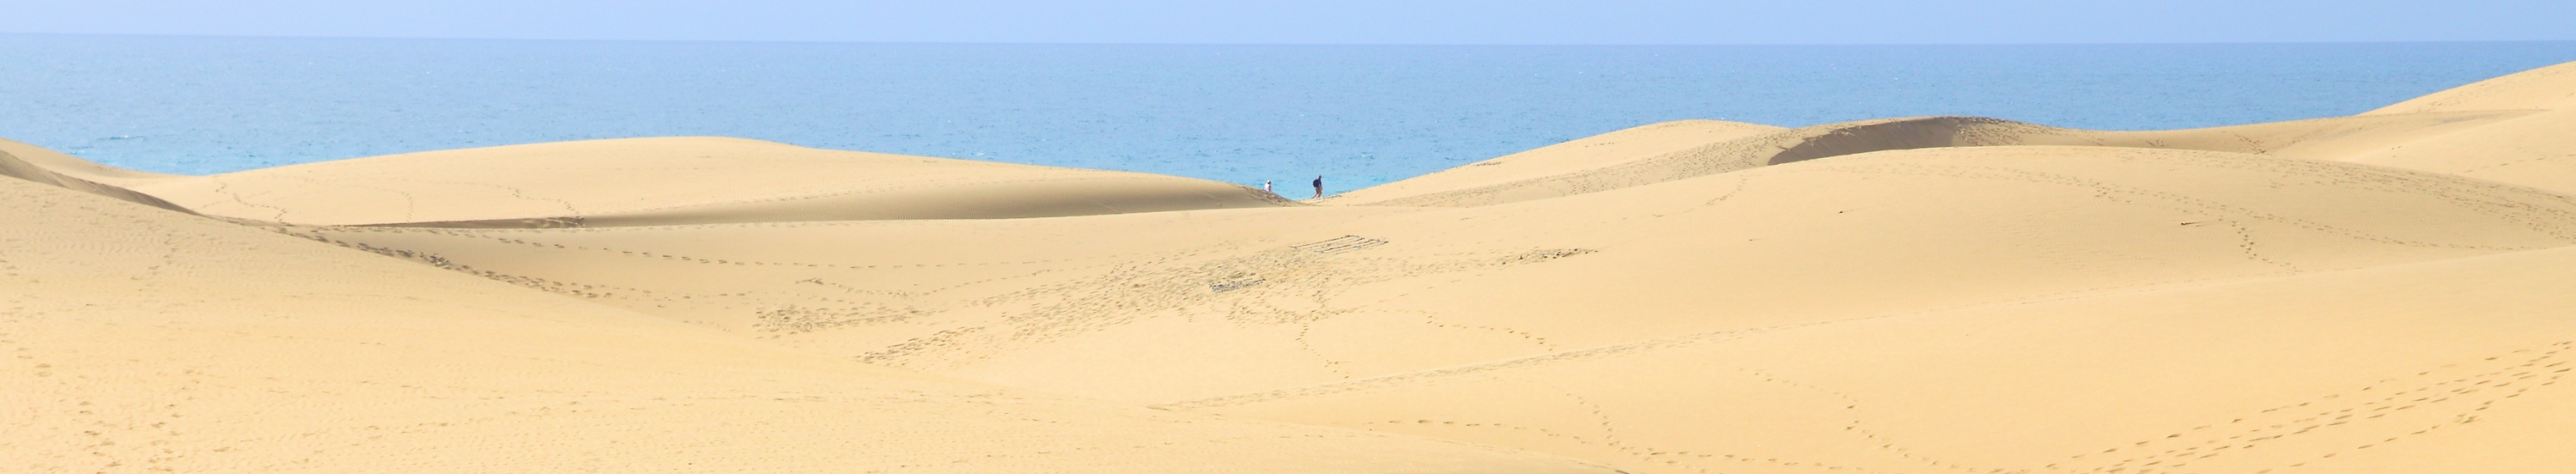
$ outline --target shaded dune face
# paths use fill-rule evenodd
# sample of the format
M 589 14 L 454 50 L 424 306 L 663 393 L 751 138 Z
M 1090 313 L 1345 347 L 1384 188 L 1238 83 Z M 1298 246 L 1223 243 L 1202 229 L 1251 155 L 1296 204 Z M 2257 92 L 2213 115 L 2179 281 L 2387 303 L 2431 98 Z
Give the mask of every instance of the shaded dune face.
M 115 185 L 91 180 L 102 178 L 93 173 L 83 173 L 83 168 L 98 170 L 113 170 L 82 160 L 14 141 L 0 140 L 0 177 L 13 178 L 107 197 L 161 209 L 193 213 L 185 208 L 154 196 Z M 126 172 L 127 177 L 147 177 L 142 173 Z M 22 158 L 19 154 L 25 154 L 32 158 Z
M 30 407 L 0 440 L 0 457 L 60 471 L 149 464 L 196 471 L 519 469 L 984 472 L 1524 472 L 2031 473 L 2552 472 L 2576 463 L 2576 381 L 2576 291 L 2576 78 L 2572 63 L 2481 82 L 2356 116 L 2187 130 L 2094 132 L 1976 117 L 1916 117 L 1785 128 L 1717 121 L 1653 123 L 1299 205 L 1237 186 L 1180 178 L 809 149 L 722 137 L 615 140 L 425 153 L 193 177 L 128 172 L 13 143 L 0 143 L 0 271 L 0 347 L 21 356 L 0 395 Z

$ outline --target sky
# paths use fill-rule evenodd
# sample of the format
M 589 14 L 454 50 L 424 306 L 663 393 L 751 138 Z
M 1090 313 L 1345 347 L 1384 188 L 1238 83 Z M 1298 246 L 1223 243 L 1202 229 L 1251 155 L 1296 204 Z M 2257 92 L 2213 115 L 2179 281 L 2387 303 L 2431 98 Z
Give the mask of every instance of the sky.
M 1957 0 L 1686 1 L 1682 0 L 1297 0 L 1293 1 L 1125 0 L 760 1 L 756 0 L 453 0 L 423 1 L 305 0 L 0 0 L 0 32 L 31 33 L 437 38 L 998 43 L 1314 44 L 1961 44 L 2483 41 L 2576 40 L 2576 0 L 2281 0 L 2277 1 Z

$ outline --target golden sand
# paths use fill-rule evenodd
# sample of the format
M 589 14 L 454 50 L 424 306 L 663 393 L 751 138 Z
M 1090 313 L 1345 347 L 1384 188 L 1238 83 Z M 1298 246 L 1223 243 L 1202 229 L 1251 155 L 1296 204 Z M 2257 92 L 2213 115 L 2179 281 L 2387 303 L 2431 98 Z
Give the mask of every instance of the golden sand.
M 1900 118 L 1793 128 L 1703 120 L 1646 125 L 1300 204 L 1240 186 L 1176 177 L 814 149 L 725 137 L 605 140 L 407 154 L 197 177 L 121 171 L 19 143 L 1 145 L 0 250 L 0 408 L 0 471 L 353 472 L 387 471 L 960 472 L 2333 473 L 2553 472 L 2576 463 L 2576 352 L 2576 98 L 2576 62 L 2485 81 L 2349 117 L 2173 131 L 2087 131 L 1972 117 Z

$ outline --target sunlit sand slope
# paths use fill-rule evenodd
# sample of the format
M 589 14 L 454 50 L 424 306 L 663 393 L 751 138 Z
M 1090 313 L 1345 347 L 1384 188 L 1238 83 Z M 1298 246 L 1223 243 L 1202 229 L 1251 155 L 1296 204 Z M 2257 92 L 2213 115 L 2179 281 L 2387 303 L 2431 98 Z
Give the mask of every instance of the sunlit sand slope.
M 1347 204 L 1374 204 L 1423 196 L 1510 185 L 1535 177 L 1572 174 L 1622 164 L 1707 145 L 1786 129 L 1774 126 L 1711 120 L 1683 120 L 1639 126 L 1482 161 L 1400 181 L 1334 195 L 1320 202 Z
M 2405 114 L 2410 113 L 2491 110 L 2534 109 L 2563 109 L 2576 108 L 2576 61 L 2503 76 L 2423 96 L 2368 112 L 2363 115 Z
M 2576 193 L 2576 107 L 2528 114 L 2512 120 L 2409 143 L 2348 158 L 2353 162 L 2430 171 L 2517 184 L 2567 193 Z
M 2385 116 L 2414 113 L 2466 113 L 2482 110 L 2523 111 L 2510 120 L 2404 143 L 2349 157 L 2349 161 L 2446 173 L 2576 193 L 2576 63 L 2569 63 L 2479 82 L 2383 108 L 2363 116 Z
M 2502 122 L 2526 115 L 2531 111 L 2466 111 L 2335 118 L 2198 129 L 2136 132 L 2069 129 L 1978 117 L 1932 117 L 1860 121 L 1772 131 L 1738 129 L 1738 138 L 1710 141 L 1691 147 L 1647 155 L 1562 145 L 1524 153 L 1549 157 L 1548 166 L 1514 167 L 1517 155 L 1475 165 L 1352 192 L 1320 202 L 1340 205 L 1479 206 L 1567 196 L 1671 181 L 1797 161 L 1879 151 L 1947 147 L 2036 146 L 2093 146 L 2220 151 L 2315 159 L 2347 159 L 2420 139 Z M 1616 140 L 1625 131 L 1567 144 Z
M 1167 176 L 805 148 L 753 140 L 725 138 L 650 138 L 554 143 L 418 153 L 306 164 L 146 183 L 134 188 L 203 214 L 251 220 L 311 225 L 429 225 L 471 227 L 580 227 L 732 222 L 1033 217 L 1285 205 L 1285 200 L 1239 185 Z
M 2185 283 L 2356 268 L 2557 247 L 2576 243 L 2576 200 L 2528 188 L 2387 168 L 2233 153 L 2092 147 L 1934 148 L 1849 155 L 1557 199 L 1465 209 L 1338 207 L 1214 211 L 1000 221 L 872 222 L 559 230 L 312 228 L 295 232 L 694 323 L 763 335 L 792 346 L 971 379 L 1121 400 L 1157 402 L 1404 372 L 1695 333 L 1817 323 Z
M 2576 393 L 2568 377 L 2576 362 L 2576 291 L 2576 249 L 2541 251 L 1942 312 L 1896 315 L 1671 336 L 1642 342 L 1338 383 L 1175 403 L 1167 408 L 1409 433 L 1540 449 L 1611 463 L 1631 472 L 2124 473 L 2344 473 L 2555 472 L 2576 463 L 2568 429 L 2576 426 Z
M 749 339 L 406 262 L 15 179 L 0 181 L 0 320 L 0 442 L 0 472 L 994 472 L 1606 472 L 1578 462 L 1444 441 L 1157 411 L 950 381 L 783 349 Z
M 1980 117 L 1924 117 L 1840 123 L 1764 132 L 1641 157 L 1568 153 L 1557 161 L 1579 164 L 1586 157 L 1604 162 L 1592 167 L 1562 166 L 1524 171 L 1498 169 L 1473 186 L 1453 188 L 1430 186 L 1401 181 L 1385 185 L 1387 192 L 1365 189 L 1349 193 L 1366 199 L 1341 199 L 1328 202 L 1344 205 L 1419 206 L 1478 206 L 1551 198 L 1645 185 L 1818 158 L 1876 151 L 1986 144 L 1991 141 L 2022 143 L 2033 141 L 2030 137 L 2052 135 L 2061 129 Z

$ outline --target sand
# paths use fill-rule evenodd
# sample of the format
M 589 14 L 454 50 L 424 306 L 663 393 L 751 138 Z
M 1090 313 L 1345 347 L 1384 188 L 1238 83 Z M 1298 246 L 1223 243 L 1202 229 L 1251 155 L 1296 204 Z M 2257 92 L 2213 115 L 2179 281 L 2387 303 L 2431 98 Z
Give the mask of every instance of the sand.
M 793 350 L 743 337 L 467 275 L 221 222 L 13 180 L 0 180 L 0 233 L 9 249 L 0 266 L 0 350 L 9 356 L 0 398 L 9 409 L 0 455 L 8 472 L 739 472 L 1443 472 L 1608 472 L 1578 461 L 1422 438 L 1175 413 L 938 378 Z
M 2548 472 L 2576 461 L 2576 393 L 2562 383 L 2576 362 L 2576 170 L 2576 63 L 2481 82 L 2356 116 L 2175 131 L 2088 131 L 1973 117 L 1899 118 L 1793 128 L 1713 121 L 1654 123 L 1300 204 L 1234 185 L 1173 177 L 824 150 L 721 137 L 608 140 L 421 153 L 192 177 L 129 172 L 16 143 L 0 143 L 1 238 L 0 343 L 17 361 L 5 379 L 15 428 L 0 435 L 0 457 L 34 472 L 631 470 L 789 472 L 1742 472 L 1987 473 Z
M 1060 168 L 939 158 L 813 149 L 753 140 L 709 137 L 671 137 L 552 143 L 416 153 L 278 167 L 200 177 L 171 177 L 126 186 L 208 215 L 269 223 L 339 226 L 368 225 L 467 227 L 575 227 L 892 219 L 990 219 L 1292 205 L 1286 199 L 1240 185 L 1148 174 Z

